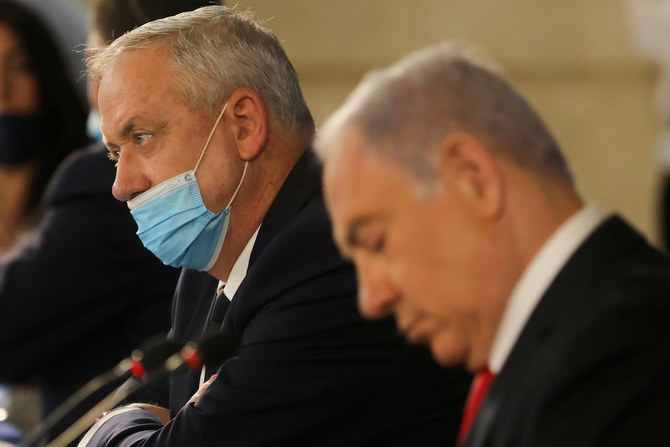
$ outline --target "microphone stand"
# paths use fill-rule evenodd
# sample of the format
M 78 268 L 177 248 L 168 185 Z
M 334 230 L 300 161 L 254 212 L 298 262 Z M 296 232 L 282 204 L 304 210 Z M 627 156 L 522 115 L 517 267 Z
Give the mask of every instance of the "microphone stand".
M 199 343 L 189 342 L 181 351 L 172 355 L 163 363 L 162 367 L 155 367 L 147 371 L 144 377 L 146 383 L 152 382 L 161 379 L 170 375 L 186 364 L 192 369 L 197 369 L 207 362 L 231 361 L 239 341 L 229 333 L 223 332 L 215 332 L 204 337 Z M 141 381 L 129 381 L 119 387 L 102 400 L 45 447 L 65 447 L 93 425 L 103 412 L 108 411 L 136 391 L 141 388 Z
M 164 335 L 157 335 L 146 341 L 141 348 L 134 351 L 131 357 L 122 360 L 112 369 L 92 379 L 73 394 L 27 434 L 17 447 L 30 447 L 40 440 L 51 428 L 88 397 L 105 386 L 117 380 L 130 377 L 134 375 L 143 375 L 145 369 L 152 369 L 158 366 L 169 356 L 180 349 L 181 345 L 173 340 L 166 339 Z

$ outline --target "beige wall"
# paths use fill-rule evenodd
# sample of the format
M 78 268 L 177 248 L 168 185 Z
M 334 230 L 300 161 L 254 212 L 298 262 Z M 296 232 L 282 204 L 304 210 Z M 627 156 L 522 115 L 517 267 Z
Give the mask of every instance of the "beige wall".
M 655 165 L 655 145 L 658 123 L 651 102 L 655 72 L 635 54 L 628 35 L 622 4 L 618 0 L 413 0 L 242 0 L 239 4 L 255 11 L 257 19 L 272 19 L 265 23 L 282 41 L 300 76 L 306 97 L 319 124 L 338 106 L 366 70 L 388 64 L 410 51 L 449 38 L 465 39 L 482 47 L 505 66 L 511 79 L 529 98 L 548 122 L 560 141 L 574 170 L 582 193 L 607 211 L 619 210 L 653 240 L 657 240 L 655 198 L 658 175 Z

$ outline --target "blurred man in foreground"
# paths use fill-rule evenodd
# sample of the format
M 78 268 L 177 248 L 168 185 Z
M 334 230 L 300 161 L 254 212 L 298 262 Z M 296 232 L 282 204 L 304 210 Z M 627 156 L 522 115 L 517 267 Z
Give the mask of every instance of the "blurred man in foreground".
M 171 379 L 169 409 L 148 405 L 132 405 L 106 414 L 85 437 L 82 446 L 144 446 L 377 445 L 452 445 L 468 380 L 462 371 L 441 372 L 425 351 L 408 347 L 395 331 L 392 319 L 368 323 L 357 314 L 354 269 L 340 257 L 331 238 L 331 229 L 321 195 L 321 171 L 310 148 L 315 127 L 293 68 L 275 36 L 255 23 L 248 15 L 217 5 L 146 24 L 119 38 L 90 61 L 91 76 L 101 84 L 98 98 L 104 141 L 118 164 L 113 194 L 129 205 L 143 243 L 167 264 L 183 268 L 173 306 L 172 336 L 181 341 L 197 338 L 208 328 L 220 328 L 239 343 L 234 357 L 223 365 L 211 364 L 201 371 L 178 374 Z
M 388 69 L 369 75 L 322 129 L 316 148 L 325 162 L 325 192 L 337 242 L 342 252 L 354 261 L 359 275 L 359 305 L 363 313 L 372 318 L 395 314 L 399 330 L 412 342 L 428 342 L 438 362 L 447 365 L 463 363 L 477 373 L 460 433 L 466 446 L 559 446 L 666 445 L 670 436 L 670 336 L 670 263 L 619 217 L 604 217 L 596 207 L 583 203 L 557 144 L 537 114 L 509 84 L 467 49 L 446 44 L 414 54 Z

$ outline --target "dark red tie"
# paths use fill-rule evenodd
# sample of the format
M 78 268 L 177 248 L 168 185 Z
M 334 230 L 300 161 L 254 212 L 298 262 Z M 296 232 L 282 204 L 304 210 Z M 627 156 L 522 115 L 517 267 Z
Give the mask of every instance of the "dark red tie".
M 495 377 L 496 376 L 486 367 L 476 374 L 471 386 L 467 400 L 458 437 L 458 444 L 463 445 L 481 404 Z

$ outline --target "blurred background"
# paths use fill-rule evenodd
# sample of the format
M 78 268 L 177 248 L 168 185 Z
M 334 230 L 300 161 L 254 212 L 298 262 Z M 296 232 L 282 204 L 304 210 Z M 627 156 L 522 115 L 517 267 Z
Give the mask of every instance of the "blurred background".
M 639 55 L 632 41 L 626 4 L 621 0 L 563 0 L 559 2 L 544 0 L 279 0 L 241 0 L 238 5 L 251 8 L 280 39 L 297 70 L 307 99 L 318 125 L 334 110 L 367 70 L 387 65 L 410 51 L 447 39 L 457 38 L 476 44 L 504 67 L 510 80 L 530 99 L 558 138 L 571 164 L 583 195 L 599 204 L 606 211 L 617 210 L 639 227 L 653 242 L 660 243 L 657 210 L 660 170 L 657 159 L 660 122 L 652 101 L 657 77 L 655 66 Z
M 447 39 L 457 38 L 478 45 L 504 67 L 509 78 L 530 100 L 549 124 L 567 155 L 584 196 L 596 202 L 606 211 L 617 210 L 636 225 L 656 244 L 661 244 L 658 207 L 661 171 L 657 155 L 662 122 L 653 102 L 658 73 L 654 63 L 642 56 L 632 38 L 629 13 L 625 0 L 563 0 L 559 2 L 536 0 L 240 0 L 238 6 L 251 8 L 259 19 L 278 36 L 298 71 L 305 94 L 318 125 L 337 107 L 366 71 L 389 64 L 411 51 Z M 52 3 L 52 0 L 29 0 L 30 3 Z M 88 0 L 69 0 L 85 7 Z M 664 0 L 647 0 L 647 3 L 660 3 Z

